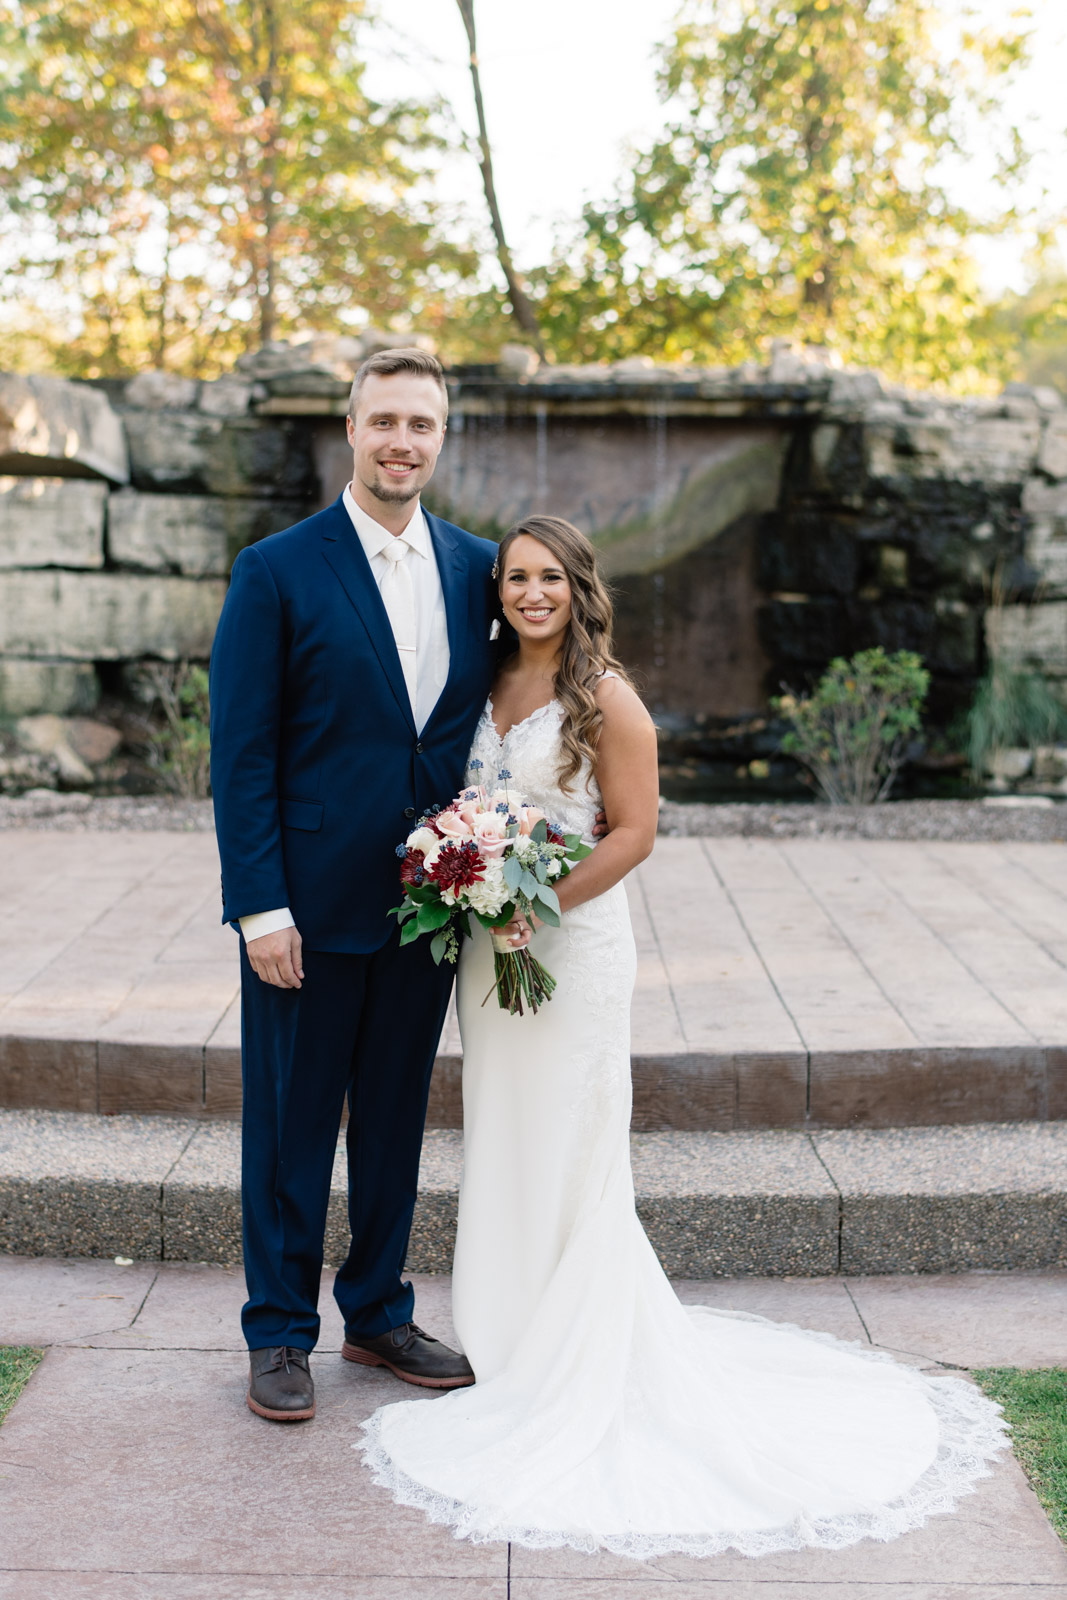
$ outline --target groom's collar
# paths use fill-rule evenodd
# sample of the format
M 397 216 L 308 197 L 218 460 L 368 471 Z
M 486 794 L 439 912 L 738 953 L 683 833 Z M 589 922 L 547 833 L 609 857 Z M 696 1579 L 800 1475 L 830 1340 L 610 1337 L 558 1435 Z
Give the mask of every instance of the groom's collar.
M 369 559 L 382 552 L 394 537 L 400 537 L 415 552 L 425 559 L 432 559 L 432 549 L 427 522 L 420 503 L 416 501 L 413 513 L 405 529 L 398 535 L 392 534 L 359 506 L 352 494 L 350 485 L 346 485 L 341 496 L 341 502 L 352 524 Z

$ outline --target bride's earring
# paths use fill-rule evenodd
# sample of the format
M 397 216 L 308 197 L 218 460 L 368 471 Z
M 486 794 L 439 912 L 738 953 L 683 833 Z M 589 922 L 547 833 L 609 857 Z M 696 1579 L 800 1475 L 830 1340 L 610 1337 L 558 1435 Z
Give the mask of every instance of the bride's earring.
M 491 571 L 491 575 L 494 580 L 498 580 L 499 570 L 499 566 L 498 562 L 495 558 Z

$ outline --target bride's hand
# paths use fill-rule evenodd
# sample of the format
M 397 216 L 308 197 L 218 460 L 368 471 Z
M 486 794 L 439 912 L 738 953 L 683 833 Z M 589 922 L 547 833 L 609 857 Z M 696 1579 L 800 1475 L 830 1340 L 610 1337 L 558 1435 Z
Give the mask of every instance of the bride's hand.
M 535 931 L 543 925 L 542 921 L 534 912 L 528 917 L 521 913 L 517 913 L 505 926 L 493 929 L 493 933 L 506 933 L 513 949 L 518 950 L 526 947 L 530 942 Z

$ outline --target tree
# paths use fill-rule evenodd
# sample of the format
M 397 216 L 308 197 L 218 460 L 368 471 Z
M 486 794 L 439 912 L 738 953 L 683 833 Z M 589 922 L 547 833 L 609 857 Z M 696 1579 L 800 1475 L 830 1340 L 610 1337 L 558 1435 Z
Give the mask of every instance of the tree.
M 342 325 L 360 314 L 380 323 L 398 315 L 433 322 L 448 284 L 475 270 L 475 255 L 445 241 L 435 211 L 411 195 L 427 160 L 441 142 L 430 107 L 376 104 L 365 92 L 356 40 L 365 0 L 305 0 L 297 7 L 271 0 L 60 0 L 24 0 L 2 18 L 14 49 L 0 127 L 0 156 L 8 174 L 0 231 L 10 284 L 49 286 L 54 321 L 78 319 L 82 331 L 63 353 L 65 369 L 90 373 L 125 371 L 146 361 L 209 373 L 229 364 L 235 353 L 302 325 Z
M 499 261 L 507 286 L 512 315 L 524 334 L 531 339 L 539 355 L 544 358 L 545 352 L 537 316 L 516 270 L 506 238 L 496 192 L 491 152 L 483 101 L 477 45 L 474 0 L 457 0 L 468 41 L 469 62 L 479 134 L 480 170 Z
M 689 0 L 661 60 L 660 85 L 673 119 L 662 135 L 639 155 L 629 187 L 615 203 L 586 211 L 583 245 L 540 276 L 541 320 L 559 353 L 577 359 L 642 350 L 731 362 L 753 355 L 758 337 L 781 332 L 835 347 L 847 358 L 920 380 L 988 381 L 988 362 L 1004 359 L 988 337 L 986 311 L 966 241 L 976 231 L 1010 221 L 1010 206 L 996 221 L 978 219 L 952 199 L 945 166 L 968 155 L 968 134 L 980 117 L 987 148 L 998 148 L 997 177 L 1007 185 L 1021 174 L 1026 158 L 1016 129 L 996 122 L 997 89 L 1025 57 L 1025 35 L 962 34 L 948 55 L 935 0 Z

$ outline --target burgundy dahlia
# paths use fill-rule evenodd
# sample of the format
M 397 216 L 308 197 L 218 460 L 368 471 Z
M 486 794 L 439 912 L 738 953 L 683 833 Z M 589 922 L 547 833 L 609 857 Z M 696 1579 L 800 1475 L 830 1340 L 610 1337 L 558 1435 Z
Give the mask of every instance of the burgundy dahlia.
M 418 885 L 422 883 L 424 875 L 423 869 L 424 853 L 418 849 L 409 849 L 401 862 L 400 871 L 400 881 L 406 885 Z
M 484 878 L 485 864 L 474 841 L 467 841 L 458 846 L 450 844 L 442 848 L 434 863 L 432 873 L 433 880 L 441 890 L 450 887 L 457 889 L 468 887 Z

